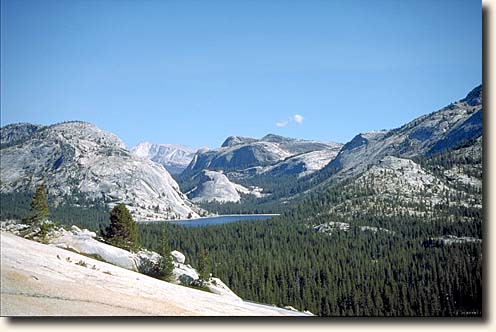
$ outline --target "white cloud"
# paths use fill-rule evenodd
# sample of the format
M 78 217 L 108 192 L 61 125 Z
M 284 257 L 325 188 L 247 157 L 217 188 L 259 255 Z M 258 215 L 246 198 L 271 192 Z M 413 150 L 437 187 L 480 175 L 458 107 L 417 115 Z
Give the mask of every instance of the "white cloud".
M 276 126 L 279 127 L 286 127 L 289 123 L 294 122 L 298 124 L 302 124 L 304 120 L 304 118 L 303 116 L 298 114 L 294 114 L 294 115 L 289 117 L 288 119 L 284 121 L 280 121 L 276 122 Z
M 299 124 L 303 123 L 304 119 L 304 117 L 298 114 L 296 114 L 293 116 L 293 120 L 297 123 Z

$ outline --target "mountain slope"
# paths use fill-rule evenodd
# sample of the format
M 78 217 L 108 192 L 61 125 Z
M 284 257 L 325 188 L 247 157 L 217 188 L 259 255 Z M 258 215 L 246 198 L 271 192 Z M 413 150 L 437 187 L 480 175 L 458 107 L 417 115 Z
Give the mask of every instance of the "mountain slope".
M 228 137 L 220 148 L 210 150 L 202 149 L 198 151 L 188 166 L 179 177 L 179 181 L 184 192 L 196 193 L 195 197 L 198 198 L 198 193 L 193 190 L 203 187 L 201 179 L 206 179 L 199 175 L 205 171 L 222 172 L 230 182 L 246 187 L 259 188 L 269 193 L 283 181 L 291 181 L 317 171 L 324 167 L 338 152 L 342 146 L 338 143 L 293 139 L 272 134 L 268 134 L 260 139 L 235 136 Z M 208 200 L 224 201 L 220 196 L 215 199 L 210 195 Z M 210 193 L 216 192 L 215 188 L 211 187 Z M 211 182 L 208 186 L 215 186 L 215 182 Z M 222 191 L 221 187 L 218 192 Z
M 320 150 L 312 151 L 300 154 L 290 157 L 285 160 L 274 165 L 261 170 L 261 173 L 265 174 L 269 174 L 272 176 L 278 177 L 286 175 L 291 175 L 295 174 L 299 178 L 300 178 L 313 173 L 325 167 L 338 153 L 341 148 L 341 144 L 336 146 L 337 147 L 327 148 Z
M 478 86 L 469 93 L 467 97 L 436 112 L 418 118 L 399 128 L 387 131 L 373 131 L 359 134 L 344 146 L 336 157 L 321 171 L 321 175 L 332 176 L 340 179 L 359 174 L 366 170 L 368 166 L 376 163 L 384 157 L 389 155 L 404 158 L 410 158 L 422 155 L 428 155 L 441 152 L 482 136 L 482 86 Z
M 153 144 L 149 142 L 141 142 L 130 150 L 133 155 L 140 157 L 149 159 L 162 165 L 172 174 L 179 174 L 186 168 L 193 158 L 193 157 L 197 150 L 183 145 L 165 144 Z
M 293 139 L 272 134 L 268 134 L 260 139 L 232 136 L 227 138 L 220 148 L 209 150 L 199 150 L 185 171 L 186 174 L 194 174 L 206 169 L 212 170 L 235 171 L 239 171 L 253 167 L 258 167 L 271 166 L 285 160 L 286 158 L 301 154 L 329 149 L 335 150 L 340 148 L 342 144 L 331 142 L 326 143 L 313 141 Z
M 249 189 L 230 181 L 225 175 L 220 172 L 206 170 L 195 176 L 202 178 L 198 179 L 199 185 L 186 194 L 190 197 L 193 202 L 209 202 L 213 201 L 222 202 L 239 202 L 241 198 L 240 194 L 253 195 L 260 198 L 263 195 L 255 188 Z
M 1 254 L 1 316 L 131 316 L 154 315 L 194 316 L 201 315 L 209 316 L 220 315 L 238 316 L 261 315 L 306 315 L 301 313 L 259 304 L 244 302 L 231 297 L 222 296 L 165 282 L 69 251 L 27 240 L 5 232 L 1 232 L 2 249 Z
M 386 156 L 368 170 L 351 181 L 345 182 L 336 186 L 334 192 L 339 191 L 340 195 L 338 200 L 324 203 L 322 208 L 316 215 L 320 219 L 328 215 L 332 220 L 336 215 L 340 221 L 353 222 L 358 219 L 366 219 L 371 216 L 380 216 L 397 218 L 401 216 L 410 216 L 421 217 L 430 222 L 443 221 L 476 221 L 482 210 L 482 182 L 480 177 L 464 173 L 462 165 L 457 166 L 455 171 L 451 168 L 442 168 L 435 172 L 427 165 L 422 165 L 411 160 L 397 157 Z M 467 216 L 460 216 L 461 211 L 467 211 Z M 425 159 L 423 163 L 429 163 Z
M 15 142 L 8 147 L 2 148 L 1 179 L 0 189 L 2 193 L 32 191 L 37 184 L 44 181 L 50 195 L 55 198 L 56 203 L 62 202 L 66 197 L 94 201 L 103 201 L 111 206 L 117 203 L 125 203 L 136 220 L 172 219 L 198 215 L 195 208 L 181 192 L 176 182 L 163 167 L 151 161 L 133 156 L 125 147 L 122 141 L 116 135 L 100 130 L 91 124 L 82 122 L 68 122 L 50 126 L 40 127 L 28 134 L 14 135 L 18 127 L 10 126 L 2 128 L 2 137 L 16 137 Z
M 44 126 L 34 124 L 26 123 L 19 123 L 17 124 L 11 124 L 4 127 L 2 129 L 0 132 L 0 147 L 3 148 L 10 146 L 23 141 L 27 139 L 31 136 L 38 130 Z

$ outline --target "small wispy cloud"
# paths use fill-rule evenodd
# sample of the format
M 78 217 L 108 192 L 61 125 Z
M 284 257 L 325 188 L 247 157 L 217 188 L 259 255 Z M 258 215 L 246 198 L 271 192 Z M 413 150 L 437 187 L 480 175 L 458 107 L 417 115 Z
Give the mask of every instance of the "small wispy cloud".
M 299 124 L 303 123 L 304 119 L 304 117 L 298 114 L 294 114 L 296 115 L 293 115 L 293 120 L 297 123 Z
M 297 124 L 302 124 L 304 120 L 304 117 L 301 115 L 299 114 L 295 114 L 291 116 L 286 120 L 284 121 L 280 121 L 276 122 L 276 126 L 279 127 L 286 127 L 289 123 L 294 122 Z

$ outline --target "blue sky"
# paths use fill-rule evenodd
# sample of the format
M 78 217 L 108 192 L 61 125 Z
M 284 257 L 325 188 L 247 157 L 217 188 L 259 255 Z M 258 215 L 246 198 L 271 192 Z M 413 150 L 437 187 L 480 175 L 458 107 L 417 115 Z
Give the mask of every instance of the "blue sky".
M 350 1 L 226 1 L 109 1 L 27 1 L 1 0 L 1 124 L 24 122 L 48 124 L 69 120 L 85 120 L 119 135 L 129 147 L 143 140 L 159 143 L 180 143 L 196 147 L 217 147 L 229 135 L 259 137 L 271 133 L 300 138 L 346 142 L 359 132 L 396 127 L 420 115 L 434 111 L 464 96 L 482 80 L 481 2 L 472 0 Z

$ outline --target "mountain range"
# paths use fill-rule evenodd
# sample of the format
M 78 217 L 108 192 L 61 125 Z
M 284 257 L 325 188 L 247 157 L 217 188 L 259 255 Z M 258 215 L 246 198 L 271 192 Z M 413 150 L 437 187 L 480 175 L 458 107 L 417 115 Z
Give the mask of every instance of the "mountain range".
M 466 97 L 437 111 L 420 117 L 396 129 L 361 133 L 345 144 L 297 139 L 270 134 L 258 139 L 239 136 L 229 136 L 219 148 L 198 150 L 180 145 L 141 143 L 129 150 L 117 136 L 99 129 L 92 124 L 76 121 L 44 126 L 25 123 L 8 125 L 0 129 L 1 163 L 0 193 L 31 192 L 37 184 L 44 182 L 57 203 L 76 196 L 76 204 L 84 205 L 99 200 L 111 206 L 117 203 L 126 203 L 137 220 L 161 220 L 183 218 L 194 218 L 208 213 L 193 203 L 211 202 L 226 203 L 262 202 L 283 203 L 309 192 L 314 192 L 343 181 L 373 182 L 377 190 L 398 186 L 408 191 L 425 193 L 425 185 L 432 186 L 436 179 L 442 183 L 436 190 L 444 191 L 453 183 L 463 183 L 481 187 L 481 183 L 473 173 L 473 169 L 482 170 L 482 163 L 462 164 L 444 168 L 441 175 L 423 165 L 428 159 L 448 151 L 456 151 L 477 156 L 474 160 L 481 160 L 482 142 L 482 85 L 467 93 Z M 409 174 L 404 178 L 410 185 L 388 179 L 377 181 L 383 175 Z M 480 204 L 479 200 L 467 195 L 465 204 Z
M 191 199 L 199 201 L 216 201 L 220 202 L 233 201 L 240 201 L 238 196 L 223 195 L 223 192 L 228 192 L 232 188 L 237 188 L 238 193 L 258 197 L 270 195 L 270 189 L 260 184 L 261 179 L 270 178 L 272 182 L 282 178 L 298 178 L 318 171 L 330 162 L 337 155 L 343 144 L 332 142 L 322 142 L 290 138 L 272 134 L 269 134 L 259 139 L 236 136 L 231 136 L 226 139 L 220 148 L 210 150 L 202 149 L 198 151 L 186 169 L 178 177 L 181 186 Z M 205 185 L 211 187 L 216 187 L 216 195 L 213 195 L 214 190 L 204 190 Z M 220 173 L 224 176 L 211 177 L 216 173 Z M 210 176 L 205 176 L 206 169 L 210 172 Z M 218 181 L 220 177 L 223 181 Z

